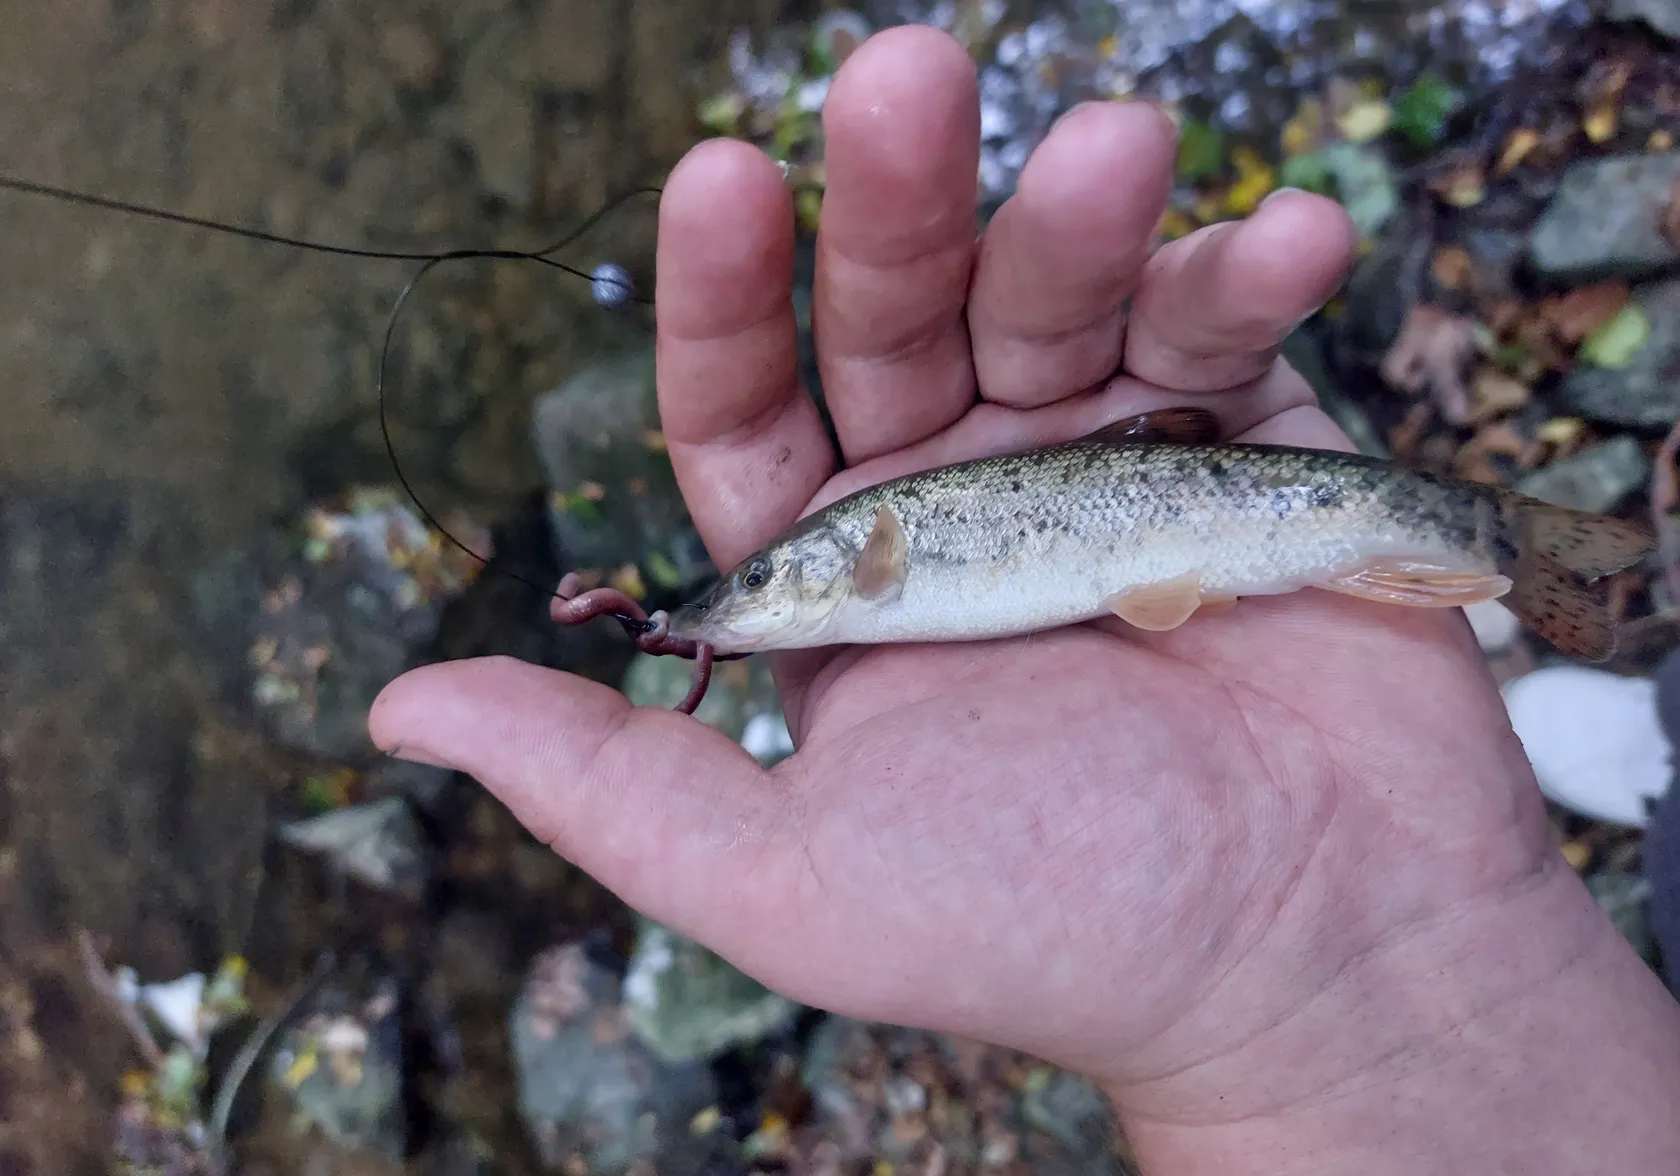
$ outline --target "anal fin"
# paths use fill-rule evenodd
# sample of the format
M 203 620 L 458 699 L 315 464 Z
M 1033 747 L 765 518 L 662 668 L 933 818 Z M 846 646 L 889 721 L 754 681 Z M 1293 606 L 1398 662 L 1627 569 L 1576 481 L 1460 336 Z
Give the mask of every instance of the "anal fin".
M 1209 410 L 1192 407 L 1173 407 L 1146 412 L 1112 422 L 1079 439 L 1087 441 L 1102 441 L 1119 444 L 1145 444 L 1174 443 L 1188 445 L 1212 445 L 1220 440 L 1220 428 L 1217 416 Z
M 1503 596 L 1512 588 L 1512 581 L 1504 575 L 1477 572 L 1434 564 L 1427 561 L 1397 557 L 1378 557 L 1366 561 L 1317 583 L 1320 588 L 1376 602 L 1416 607 L 1458 607 Z
M 1190 619 L 1202 604 L 1199 573 L 1191 572 L 1168 580 L 1142 585 L 1113 594 L 1104 601 L 1105 606 L 1127 624 L 1148 631 L 1167 631 L 1177 628 Z

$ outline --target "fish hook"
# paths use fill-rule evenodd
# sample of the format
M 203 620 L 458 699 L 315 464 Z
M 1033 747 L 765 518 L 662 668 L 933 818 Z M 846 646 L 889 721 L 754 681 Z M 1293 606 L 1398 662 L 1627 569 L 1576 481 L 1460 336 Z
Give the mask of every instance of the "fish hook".
M 671 637 L 668 613 L 661 609 L 649 615 L 634 598 L 617 589 L 606 586 L 579 593 L 582 582 L 577 572 L 570 572 L 560 581 L 550 606 L 551 619 L 557 624 L 578 625 L 601 616 L 610 616 L 617 620 L 642 652 L 654 655 L 668 655 L 694 659 L 696 663 L 689 692 L 674 710 L 692 715 L 707 693 L 714 661 L 735 659 L 745 655 L 717 655 L 709 643 Z

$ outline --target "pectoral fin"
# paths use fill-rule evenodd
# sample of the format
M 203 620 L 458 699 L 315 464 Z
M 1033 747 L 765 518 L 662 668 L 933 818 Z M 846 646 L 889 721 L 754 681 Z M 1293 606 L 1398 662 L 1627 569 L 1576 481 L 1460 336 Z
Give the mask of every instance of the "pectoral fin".
M 1513 582 L 1505 576 L 1437 565 L 1424 561 L 1394 557 L 1378 557 L 1346 570 L 1318 584 L 1321 588 L 1372 601 L 1416 607 L 1456 607 L 1500 597 L 1510 590 Z
M 854 587 L 861 598 L 873 601 L 890 601 L 900 594 L 909 574 L 909 557 L 908 542 L 901 525 L 888 507 L 883 506 L 878 509 L 872 530 L 853 566 L 852 575 Z
M 1098 440 L 1121 444 L 1173 443 L 1191 445 L 1212 445 L 1220 439 L 1220 428 L 1217 416 L 1206 409 L 1190 407 L 1177 407 L 1156 410 L 1121 419 L 1091 432 L 1080 440 Z
M 1167 580 L 1132 588 L 1108 597 L 1103 603 L 1117 616 L 1134 627 L 1149 631 L 1169 631 L 1188 621 L 1202 604 L 1199 574 L 1192 572 Z

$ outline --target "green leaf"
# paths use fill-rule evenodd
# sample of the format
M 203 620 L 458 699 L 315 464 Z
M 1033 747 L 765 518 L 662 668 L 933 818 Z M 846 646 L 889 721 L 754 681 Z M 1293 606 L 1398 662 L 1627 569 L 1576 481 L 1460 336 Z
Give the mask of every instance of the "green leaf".
M 1596 330 L 1583 341 L 1578 354 L 1580 358 L 1599 367 L 1618 370 L 1628 366 L 1650 336 L 1650 325 L 1647 316 L 1637 304 L 1629 303 L 1615 316 Z
M 659 587 L 671 591 L 681 585 L 681 576 L 674 564 L 662 552 L 654 551 L 646 559 L 646 569 L 650 577 Z
M 1224 134 L 1207 124 L 1187 119 L 1181 129 L 1177 165 L 1177 170 L 1181 179 L 1192 181 L 1210 178 L 1219 174 L 1224 164 Z
M 1460 103 L 1459 92 L 1435 75 L 1426 73 L 1397 95 L 1392 103 L 1393 115 L 1392 126 L 1421 148 L 1431 146 L 1440 140 L 1448 117 Z
M 1311 152 L 1285 160 L 1279 169 L 1277 180 L 1280 187 L 1290 187 L 1327 195 L 1333 194 L 1335 188 L 1334 177 L 1321 152 Z

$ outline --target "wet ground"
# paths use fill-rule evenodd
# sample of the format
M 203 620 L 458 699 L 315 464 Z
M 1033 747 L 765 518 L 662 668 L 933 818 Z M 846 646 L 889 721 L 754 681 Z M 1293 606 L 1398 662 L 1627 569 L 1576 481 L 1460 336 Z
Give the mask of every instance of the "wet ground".
M 372 398 L 385 317 L 413 266 L 319 256 L 0 192 L 0 868 L 0 1172 L 103 1171 L 136 1046 L 94 991 L 72 928 L 87 928 L 97 954 L 152 983 L 248 957 L 252 1023 L 290 1004 L 329 948 L 355 966 L 316 1016 L 394 1027 L 397 1122 L 339 1125 L 361 1151 L 325 1146 L 309 1169 L 283 1111 L 242 1108 L 253 1171 L 379 1171 L 379 1151 L 421 1153 L 430 1171 L 472 1171 L 484 1147 L 499 1171 L 536 1171 L 546 1142 L 522 1122 L 516 1067 L 534 957 L 594 978 L 587 1005 L 609 1009 L 639 931 L 627 911 L 523 834 L 476 788 L 377 764 L 356 724 L 370 692 L 414 659 L 500 651 L 616 677 L 627 654 L 612 642 L 549 632 L 536 596 L 503 577 L 479 578 L 458 601 L 442 554 L 415 557 L 434 577 L 389 582 L 348 554 L 309 555 L 300 537 L 311 507 L 391 478 Z M 619 192 L 658 178 L 700 134 L 703 105 L 763 75 L 775 28 L 799 28 L 819 5 L 750 0 L 410 3 L 201 0 L 15 3 L 0 43 L 0 171 L 312 240 L 390 249 L 545 244 Z M 603 312 L 585 285 L 532 266 L 473 264 L 436 272 L 406 311 L 392 392 L 393 438 L 421 500 L 489 529 L 509 566 L 550 584 L 568 559 L 671 593 L 705 571 L 656 507 L 662 487 L 627 373 L 594 390 L 575 383 L 532 443 L 533 405 L 558 386 L 646 348 L 646 320 Z M 1238 136 L 1274 136 L 1334 65 L 1500 69 L 1550 41 L 1534 22 L 1574 19 L 1566 8 L 1538 3 L 1383 7 L 1167 5 L 1122 22 L 1103 0 L 988 6 L 865 6 L 871 18 L 966 19 L 988 68 L 990 182 L 997 197 L 1058 105 L 1091 89 L 1190 95 L 1187 108 Z M 1090 1119 L 1077 1094 L 1019 1060 L 941 1054 L 937 1043 L 853 1043 L 879 1091 L 909 1072 L 936 1091 L 1011 1092 L 1024 1143 L 1003 1145 L 1001 1118 L 971 1123 L 975 1152 L 1052 1171 L 1051 1140 Z M 766 1100 L 806 1030 L 782 1025 L 734 1061 L 736 1089 L 713 1072 L 695 1097 L 746 1135 L 817 1170 L 812 1140 L 782 1141 Z M 401 859 L 413 883 L 324 867 L 285 823 L 396 796 L 407 824 L 349 837 L 407 849 L 373 854 L 375 872 Z M 612 217 L 565 256 L 585 269 L 608 259 L 651 281 L 652 201 Z M 610 460 L 573 453 L 570 440 L 627 403 Z M 595 1019 L 599 1064 L 666 1071 L 631 1054 Z M 240 1022 L 208 1059 L 220 1078 L 247 1024 Z M 736 735 L 764 714 L 743 678 Z M 594 492 L 615 479 L 633 487 L 630 507 Z M 646 543 L 590 545 L 638 527 Z

